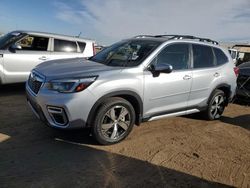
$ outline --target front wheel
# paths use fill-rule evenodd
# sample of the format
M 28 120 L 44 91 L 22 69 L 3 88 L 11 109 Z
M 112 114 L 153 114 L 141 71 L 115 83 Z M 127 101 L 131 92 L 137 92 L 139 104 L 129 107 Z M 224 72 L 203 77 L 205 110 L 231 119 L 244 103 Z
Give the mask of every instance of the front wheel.
M 97 112 L 95 120 L 93 121 L 93 125 L 92 129 L 93 135 L 98 142 L 99 143 L 105 145 L 117 143 L 126 138 L 131 131 L 135 122 L 135 112 L 133 106 L 126 100 L 122 98 L 117 97 L 113 97 L 108 99 L 103 103 L 102 102 L 101 106 Z
M 224 111 L 226 104 L 226 100 L 225 93 L 223 91 L 219 90 L 215 90 L 212 95 L 209 102 L 208 103 L 208 107 L 204 114 L 206 118 L 206 119 L 210 120 L 214 120 L 219 119 Z

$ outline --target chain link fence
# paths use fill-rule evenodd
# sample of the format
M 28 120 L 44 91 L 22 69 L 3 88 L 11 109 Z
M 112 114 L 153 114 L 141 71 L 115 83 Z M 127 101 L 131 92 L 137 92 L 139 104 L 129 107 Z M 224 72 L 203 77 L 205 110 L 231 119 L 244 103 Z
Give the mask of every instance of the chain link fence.
M 233 102 L 236 103 L 243 105 L 245 105 L 250 106 L 250 76 L 248 75 L 239 75 L 237 79 L 237 87 L 236 96 Z

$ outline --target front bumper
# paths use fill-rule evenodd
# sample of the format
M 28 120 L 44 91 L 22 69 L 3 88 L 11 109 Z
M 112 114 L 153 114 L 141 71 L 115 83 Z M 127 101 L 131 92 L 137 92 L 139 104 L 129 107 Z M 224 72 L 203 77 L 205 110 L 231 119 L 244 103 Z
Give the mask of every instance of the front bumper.
M 32 111 L 38 119 L 39 119 L 46 124 L 49 125 L 49 124 L 45 116 L 44 115 L 42 110 L 40 106 L 32 100 L 28 93 L 26 91 L 26 94 L 27 102 Z
M 70 129 L 83 128 L 87 126 L 87 120 L 91 109 L 95 102 L 95 98 L 87 89 L 82 92 L 77 93 L 65 94 L 56 92 L 52 92 L 43 91 L 42 87 L 37 96 L 32 92 L 26 83 L 26 93 L 28 105 L 29 105 L 36 117 L 49 126 L 62 129 Z

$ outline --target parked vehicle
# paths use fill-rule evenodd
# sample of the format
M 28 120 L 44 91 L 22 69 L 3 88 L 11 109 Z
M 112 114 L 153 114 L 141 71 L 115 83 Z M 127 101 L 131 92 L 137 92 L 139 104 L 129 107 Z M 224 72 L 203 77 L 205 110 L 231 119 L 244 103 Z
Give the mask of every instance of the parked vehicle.
M 237 56 L 236 66 L 238 66 L 243 63 L 250 61 L 250 45 L 248 44 L 237 44 L 233 46 L 232 49 L 237 51 L 237 55 L 238 57 Z
M 236 95 L 237 99 L 244 100 L 250 102 L 250 62 L 246 62 L 238 66 L 239 70 L 239 75 L 237 79 L 237 90 Z
M 14 31 L 7 34 L 0 38 L 0 84 L 5 84 L 23 82 L 27 80 L 31 70 L 36 66 L 41 63 L 48 60 L 67 58 L 80 57 L 90 57 L 94 55 L 94 41 L 90 40 L 67 36 L 47 33 L 26 31 Z
M 79 59 L 57 60 L 37 66 L 32 72 L 26 84 L 28 103 L 37 117 L 52 127 L 64 129 L 91 127 L 93 135 L 100 144 L 112 144 L 123 140 L 130 132 L 135 124 L 171 116 L 177 116 L 201 112 L 207 119 L 212 120 L 220 118 L 225 108 L 235 94 L 236 84 L 236 69 L 228 51 L 221 48 L 216 41 L 190 36 L 179 36 L 160 35 L 156 36 L 140 36 L 119 42 L 103 50 L 88 60 Z
M 229 49 L 229 52 L 232 58 L 235 65 L 236 65 L 239 58 L 239 54 L 238 50 L 234 49 Z

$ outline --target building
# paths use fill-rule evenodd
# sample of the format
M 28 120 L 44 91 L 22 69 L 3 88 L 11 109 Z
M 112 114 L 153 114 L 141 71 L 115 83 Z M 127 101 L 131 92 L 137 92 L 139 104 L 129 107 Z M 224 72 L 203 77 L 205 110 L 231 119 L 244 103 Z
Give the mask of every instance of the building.
M 241 64 L 242 63 L 250 61 L 250 45 L 249 43 L 247 44 L 237 44 L 232 47 L 232 49 L 233 49 L 237 50 L 239 55 L 238 56 L 238 61 L 237 65 Z

